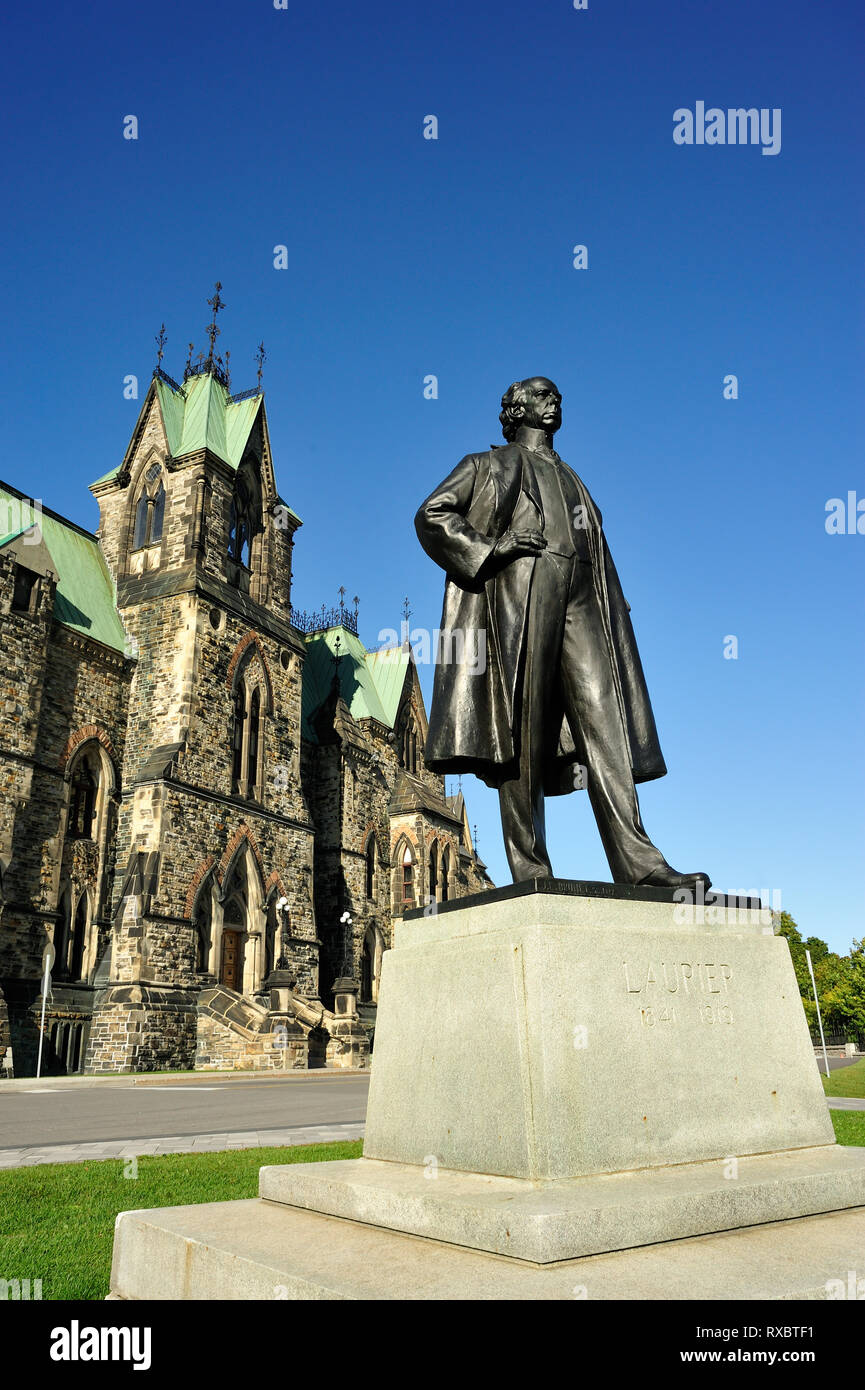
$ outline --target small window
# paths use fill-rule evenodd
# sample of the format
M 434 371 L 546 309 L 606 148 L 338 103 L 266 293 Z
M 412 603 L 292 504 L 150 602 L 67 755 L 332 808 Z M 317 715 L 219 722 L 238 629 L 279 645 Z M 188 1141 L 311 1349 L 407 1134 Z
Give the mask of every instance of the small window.
M 451 862 L 450 848 L 446 848 L 442 854 L 441 867 L 441 878 L 440 901 L 444 903 L 449 900 L 450 890 Z
M 414 878 L 413 863 L 410 850 L 406 847 L 403 858 L 402 881 L 402 904 L 404 908 L 414 907 Z
M 149 516 L 149 499 L 145 491 L 141 496 L 137 505 L 133 541 L 133 549 L 140 549 L 146 544 Z
M 240 792 L 241 786 L 243 759 L 243 747 L 245 712 L 245 692 L 242 684 L 235 693 L 233 731 L 232 774 L 232 791 L 236 794 Z
M 164 486 L 161 482 L 155 496 L 152 507 L 149 543 L 154 544 L 161 541 L 162 537 L 166 496 Z
M 257 793 L 258 783 L 258 770 L 261 696 L 257 687 L 253 693 L 250 704 L 247 775 L 246 795 L 248 799 L 254 799 Z
M 38 574 L 20 565 L 15 566 L 14 583 L 11 612 L 29 614 L 34 610 L 38 593 Z
M 372 900 L 376 895 L 376 844 L 375 835 L 371 834 L 366 847 L 366 898 Z

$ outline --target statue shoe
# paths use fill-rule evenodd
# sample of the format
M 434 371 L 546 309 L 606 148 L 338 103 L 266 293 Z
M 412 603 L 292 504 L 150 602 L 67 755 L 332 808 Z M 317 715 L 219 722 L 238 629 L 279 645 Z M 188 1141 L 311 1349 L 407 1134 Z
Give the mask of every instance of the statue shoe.
M 670 865 L 664 865 L 640 881 L 636 886 L 646 886 L 670 888 L 686 888 L 696 891 L 698 884 L 701 884 L 704 892 L 711 887 L 711 881 L 708 875 L 702 872 L 684 873 L 677 872 Z

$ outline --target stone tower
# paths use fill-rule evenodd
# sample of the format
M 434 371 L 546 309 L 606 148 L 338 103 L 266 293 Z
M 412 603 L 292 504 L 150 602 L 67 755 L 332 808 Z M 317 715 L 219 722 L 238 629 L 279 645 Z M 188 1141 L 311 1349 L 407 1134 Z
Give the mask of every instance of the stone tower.
M 313 830 L 299 776 L 303 643 L 290 624 L 292 537 L 300 522 L 276 491 L 263 395 L 259 389 L 232 396 L 225 369 L 212 355 L 197 367 L 188 365 L 182 386 L 157 368 L 123 462 L 90 487 L 100 506 L 99 544 L 116 584 L 117 608 L 133 659 L 117 835 L 118 877 L 110 958 L 102 962 L 85 1069 L 90 1071 L 194 1066 L 197 1002 L 202 985 L 221 980 L 246 997 L 260 994 L 276 963 L 281 931 L 290 922 L 293 975 L 302 996 L 318 996 L 318 951 L 312 894 Z

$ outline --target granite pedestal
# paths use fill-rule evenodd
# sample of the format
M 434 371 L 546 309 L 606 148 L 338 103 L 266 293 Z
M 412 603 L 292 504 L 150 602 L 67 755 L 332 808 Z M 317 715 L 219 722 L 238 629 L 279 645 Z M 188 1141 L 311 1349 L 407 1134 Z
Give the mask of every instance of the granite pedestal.
M 669 1254 L 713 1233 L 793 1221 L 836 1211 L 840 1245 L 856 1240 L 850 1208 L 865 1207 L 865 1149 L 837 1147 L 785 939 L 774 937 L 767 912 L 724 901 L 688 907 L 661 890 L 629 890 L 551 881 L 496 892 L 400 923 L 394 949 L 384 957 L 363 1159 L 357 1161 L 263 1168 L 252 1230 L 272 1219 L 290 1242 L 293 1221 L 308 1239 L 319 1221 L 322 1241 L 344 1241 L 348 1260 L 365 1227 L 364 1249 L 382 1241 L 414 1247 L 431 1245 L 477 1263 L 472 1279 L 484 1284 L 484 1261 L 505 1262 L 511 1270 L 501 1297 L 566 1296 L 531 1292 L 543 1267 L 564 1266 L 575 1278 L 587 1257 L 670 1242 Z M 179 1212 L 123 1214 L 118 1221 L 112 1289 L 118 1297 L 147 1297 L 140 1274 L 145 1246 L 157 1241 L 167 1269 L 177 1264 L 164 1252 L 189 1239 Z M 301 1277 L 290 1297 L 353 1297 L 351 1278 L 330 1295 Z M 207 1219 L 218 1228 L 225 1209 L 228 1270 L 235 1204 L 218 1204 Z M 234 1296 L 187 1293 L 169 1280 L 164 1297 Z M 211 1231 L 201 1260 L 217 1260 Z M 795 1280 L 776 1296 L 805 1296 Z

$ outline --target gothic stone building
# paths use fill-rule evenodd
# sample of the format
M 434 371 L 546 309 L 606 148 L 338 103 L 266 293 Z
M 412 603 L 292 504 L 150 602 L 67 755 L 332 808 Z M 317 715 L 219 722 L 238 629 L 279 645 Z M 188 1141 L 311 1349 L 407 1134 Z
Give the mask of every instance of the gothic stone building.
M 356 607 L 301 616 L 291 606 L 293 549 L 300 520 L 277 493 L 261 388 L 233 396 L 221 366 L 210 358 L 178 383 L 157 368 L 123 462 L 90 486 L 101 512 L 96 536 L 3 485 L 0 494 L 0 1074 L 34 1075 L 41 1038 L 43 1073 L 367 1064 L 382 958 L 402 910 L 492 886 L 471 841 L 465 804 L 422 764 L 427 715 L 409 646 L 367 652 L 357 637 Z M 44 1028 L 40 1028 L 42 959 L 50 942 L 54 950 Z

